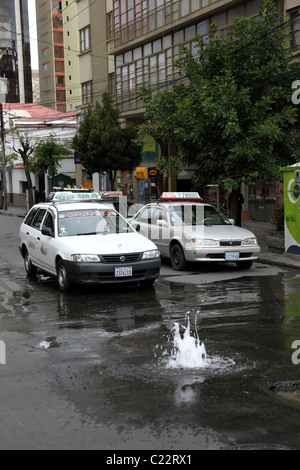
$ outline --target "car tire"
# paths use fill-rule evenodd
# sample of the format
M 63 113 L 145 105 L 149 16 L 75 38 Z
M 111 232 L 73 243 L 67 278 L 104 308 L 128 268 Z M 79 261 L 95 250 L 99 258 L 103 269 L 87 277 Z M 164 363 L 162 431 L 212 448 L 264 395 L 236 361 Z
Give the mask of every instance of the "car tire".
M 240 261 L 235 264 L 237 264 L 237 268 L 241 270 L 246 270 L 250 269 L 253 263 L 253 261 Z
M 173 269 L 177 271 L 185 270 L 187 267 L 187 261 L 186 261 L 182 247 L 178 244 L 175 244 L 172 248 L 170 254 L 171 264 Z
M 58 287 L 61 292 L 66 292 L 70 290 L 70 283 L 67 271 L 65 265 L 63 261 L 59 261 L 57 265 L 57 283 Z
M 27 274 L 29 277 L 33 277 L 36 275 L 37 271 L 37 268 L 32 264 L 27 248 L 24 252 L 24 264 L 25 270 Z

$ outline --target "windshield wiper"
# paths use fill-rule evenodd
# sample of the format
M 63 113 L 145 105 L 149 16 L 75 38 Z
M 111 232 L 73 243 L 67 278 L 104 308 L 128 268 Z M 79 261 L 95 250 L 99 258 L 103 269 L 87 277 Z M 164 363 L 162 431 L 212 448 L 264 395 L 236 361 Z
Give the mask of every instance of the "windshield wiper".
M 75 235 L 77 236 L 92 235 L 96 235 L 96 232 L 91 232 L 89 233 L 81 233 Z

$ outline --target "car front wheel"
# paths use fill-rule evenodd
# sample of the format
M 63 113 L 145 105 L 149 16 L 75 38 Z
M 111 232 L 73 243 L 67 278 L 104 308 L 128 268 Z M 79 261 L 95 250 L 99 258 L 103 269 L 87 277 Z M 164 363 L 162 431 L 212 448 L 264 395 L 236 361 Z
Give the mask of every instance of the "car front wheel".
M 57 282 L 59 290 L 63 292 L 67 292 L 70 288 L 70 282 L 69 280 L 67 271 L 63 261 L 59 261 L 57 267 Z
M 186 261 L 182 247 L 178 244 L 177 244 L 172 247 L 170 255 L 171 263 L 173 269 L 178 271 L 185 270 L 187 267 L 187 261 Z

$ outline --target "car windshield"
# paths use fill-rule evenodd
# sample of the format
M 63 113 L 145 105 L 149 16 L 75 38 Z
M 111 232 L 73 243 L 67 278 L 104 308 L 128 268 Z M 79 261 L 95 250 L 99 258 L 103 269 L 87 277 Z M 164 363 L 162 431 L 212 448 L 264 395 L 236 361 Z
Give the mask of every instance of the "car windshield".
M 72 210 L 61 212 L 59 213 L 58 224 L 59 236 L 62 237 L 70 236 L 91 235 L 99 234 L 103 235 L 115 233 L 126 233 L 133 232 L 133 230 L 123 217 L 114 210 L 110 209 L 89 209 L 85 210 Z
M 194 226 L 199 225 L 203 225 L 207 226 L 212 225 L 231 225 L 231 224 L 227 217 L 214 207 L 212 206 L 206 206 L 202 204 L 198 204 L 192 205 L 174 205 L 170 213 L 170 217 L 171 225 L 175 226 L 184 225 L 190 225 Z

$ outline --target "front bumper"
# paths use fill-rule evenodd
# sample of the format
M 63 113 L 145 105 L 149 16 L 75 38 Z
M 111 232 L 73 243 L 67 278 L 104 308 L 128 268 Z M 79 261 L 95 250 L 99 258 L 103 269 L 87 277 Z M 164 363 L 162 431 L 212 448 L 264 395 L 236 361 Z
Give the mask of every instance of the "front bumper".
M 150 282 L 154 280 L 159 276 L 161 265 L 161 258 L 156 258 L 154 259 L 130 263 L 94 263 L 79 263 L 68 261 L 64 261 L 64 262 L 70 282 L 78 284 L 128 284 L 142 282 Z M 130 266 L 132 269 L 132 275 L 129 276 L 115 277 L 115 268 L 125 268 Z
M 232 247 L 228 248 L 220 247 L 215 248 L 209 247 L 203 247 L 199 248 L 187 247 L 184 250 L 185 257 L 187 261 L 206 262 L 221 262 L 244 261 L 253 261 L 257 259 L 260 252 L 260 248 L 257 244 L 253 246 L 245 247 Z M 226 258 L 230 256 L 230 254 L 238 254 L 238 257 L 232 256 L 230 260 Z

